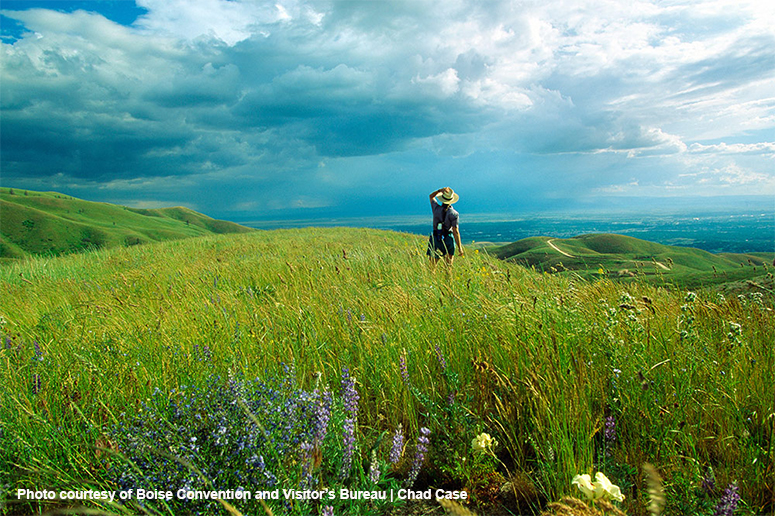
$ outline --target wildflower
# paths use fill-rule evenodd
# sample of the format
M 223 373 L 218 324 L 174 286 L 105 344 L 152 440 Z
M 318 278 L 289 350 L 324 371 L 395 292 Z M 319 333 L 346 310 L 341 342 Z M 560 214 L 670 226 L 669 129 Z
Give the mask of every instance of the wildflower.
M 625 499 L 619 487 L 611 483 L 609 479 L 601 472 L 596 472 L 595 477 L 596 481 L 593 485 L 595 486 L 595 498 L 604 498 L 613 499 L 621 502 Z
M 342 370 L 341 382 L 342 394 L 341 394 L 345 410 L 355 417 L 357 413 L 359 397 L 357 390 L 355 388 L 355 379 L 349 375 L 349 369 L 345 366 Z
M 605 441 L 609 444 L 616 440 L 616 424 L 614 416 L 608 416 L 605 420 L 605 426 L 604 435 Z
M 325 506 L 321 512 L 321 516 L 334 516 L 334 510 L 332 506 Z
M 428 450 L 430 430 L 423 426 L 420 430 L 421 435 L 418 439 L 414 458 L 407 481 L 407 486 L 411 487 L 414 483 L 419 473 L 425 458 L 425 455 Z
M 486 433 L 482 433 L 474 438 L 472 441 L 472 448 L 474 453 L 485 453 L 487 449 L 493 447 L 497 445 L 497 441 L 493 439 L 490 435 Z
M 576 485 L 589 500 L 600 499 L 612 499 L 621 502 L 625 498 L 619 487 L 611 483 L 609 479 L 601 472 L 595 473 L 595 482 L 591 482 L 591 478 L 589 474 L 577 475 L 572 479 L 572 484 Z
M 402 455 L 404 438 L 403 433 L 402 425 L 400 423 L 393 437 L 392 446 L 389 455 L 389 461 L 392 465 L 398 463 Z
M 445 358 L 438 344 L 436 344 L 435 347 L 436 356 L 442 371 L 446 371 L 447 367 L 447 363 Z
M 317 397 L 317 401 L 315 405 L 315 411 L 313 417 L 314 439 L 315 443 L 319 446 L 321 445 L 326 435 L 331 413 L 332 397 L 330 391 L 324 390 L 322 393 L 316 392 Z
M 343 452 L 342 463 L 339 477 L 343 479 L 347 478 L 352 465 L 353 456 L 355 451 L 355 438 L 354 434 L 355 430 L 355 420 L 352 418 L 346 418 L 343 423 L 342 439 L 343 445 Z
M 376 450 L 372 450 L 370 466 L 369 473 L 369 478 L 371 482 L 375 484 L 379 481 L 380 477 L 379 465 L 377 459 Z
M 736 483 L 732 483 L 727 487 L 715 509 L 714 516 L 732 516 L 737 508 L 739 502 L 741 498 L 738 492 L 739 489 Z
M 409 376 L 406 358 L 406 351 L 402 349 L 402 353 L 399 358 L 399 364 L 400 372 L 402 379 L 403 383 L 408 387 L 410 384 Z
M 704 492 L 709 493 L 715 489 L 715 476 L 712 467 L 708 467 L 707 473 L 702 480 L 701 487 Z
M 342 370 L 341 384 L 342 388 L 342 399 L 345 411 L 349 413 L 349 417 L 345 418 L 343 425 L 343 432 L 342 441 L 344 446 L 340 478 L 347 478 L 352 465 L 352 461 L 355 450 L 355 426 L 357 418 L 358 402 L 359 396 L 355 387 L 355 380 L 349 374 L 349 369 L 345 366 Z
M 577 486 L 588 499 L 594 499 L 595 489 L 591 481 L 591 478 L 589 474 L 584 474 L 582 475 L 577 475 L 572 479 L 572 484 Z

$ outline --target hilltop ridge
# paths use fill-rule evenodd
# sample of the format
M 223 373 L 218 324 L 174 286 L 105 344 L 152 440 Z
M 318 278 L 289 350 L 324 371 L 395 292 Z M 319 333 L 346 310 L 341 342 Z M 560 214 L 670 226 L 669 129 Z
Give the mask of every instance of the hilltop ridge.
M 138 209 L 107 203 L 87 201 L 55 192 L 40 192 L 2 188 L 0 192 L 0 259 L 13 259 L 42 254 L 61 255 L 95 248 L 133 245 L 213 234 L 242 233 L 254 230 L 232 222 L 214 219 L 185 207 L 176 207 L 153 209 Z

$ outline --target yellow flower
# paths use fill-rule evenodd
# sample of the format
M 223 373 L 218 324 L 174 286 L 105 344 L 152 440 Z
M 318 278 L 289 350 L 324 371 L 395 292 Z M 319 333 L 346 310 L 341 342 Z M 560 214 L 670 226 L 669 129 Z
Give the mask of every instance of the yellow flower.
M 490 435 L 486 433 L 482 433 L 476 437 L 472 440 L 472 448 L 475 453 L 484 453 L 487 448 L 495 446 L 498 443 Z

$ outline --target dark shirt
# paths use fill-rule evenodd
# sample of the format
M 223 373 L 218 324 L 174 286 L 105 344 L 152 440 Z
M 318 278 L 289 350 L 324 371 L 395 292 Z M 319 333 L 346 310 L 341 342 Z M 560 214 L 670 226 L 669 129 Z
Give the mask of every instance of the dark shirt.
M 437 224 L 442 223 L 442 232 L 446 233 L 450 232 L 452 227 L 457 227 L 459 218 L 459 213 L 450 205 L 444 217 L 443 214 L 443 205 L 439 204 L 434 197 L 431 203 L 433 214 L 433 229 L 437 230 L 439 226 Z

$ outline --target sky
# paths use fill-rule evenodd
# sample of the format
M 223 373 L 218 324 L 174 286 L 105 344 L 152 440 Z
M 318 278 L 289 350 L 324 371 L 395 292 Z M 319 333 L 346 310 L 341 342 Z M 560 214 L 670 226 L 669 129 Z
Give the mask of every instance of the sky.
M 0 2 L 0 185 L 7 187 L 60 192 L 84 199 L 141 207 L 186 206 L 214 217 L 238 221 L 426 214 L 429 192 L 448 185 L 460 194 L 460 213 L 549 213 L 570 210 L 648 210 L 684 206 L 775 207 L 775 2 L 764 0 L 458 0 L 432 1 L 176 0 L 6 1 Z

